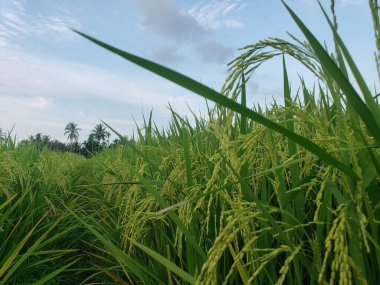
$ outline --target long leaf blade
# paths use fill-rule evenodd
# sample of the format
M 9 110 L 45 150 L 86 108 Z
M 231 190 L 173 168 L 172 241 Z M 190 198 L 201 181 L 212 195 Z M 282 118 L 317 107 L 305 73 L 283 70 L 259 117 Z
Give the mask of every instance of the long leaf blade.
M 370 110 L 353 87 L 347 78 L 332 59 L 315 37 L 288 5 L 283 1 L 282 1 L 284 5 L 293 19 L 301 30 L 307 39 L 320 61 L 322 65 L 326 70 L 334 79 L 346 96 L 349 104 L 357 113 L 362 119 L 367 127 L 368 130 L 375 139 L 377 143 L 380 143 L 380 127 L 378 126 L 374 117 Z
M 139 243 L 133 239 L 129 238 L 130 242 L 150 256 L 164 266 L 169 270 L 181 277 L 184 280 L 190 283 L 191 284 L 195 284 L 195 278 L 185 271 L 164 257 L 153 250 L 149 248 L 144 245 Z
M 355 179 L 359 179 L 356 173 L 349 167 L 332 156 L 323 149 L 308 139 L 289 130 L 259 114 L 243 106 L 210 88 L 186 76 L 168 68 L 145 59 L 126 52 L 98 40 L 85 34 L 74 30 L 75 32 L 94 43 L 124 58 L 133 63 L 142 67 L 199 95 L 216 103 L 226 107 L 233 111 L 237 112 L 252 119 L 261 124 L 273 130 L 282 134 L 292 140 L 317 156 Z M 379 133 L 379 142 L 380 140 L 380 131 Z

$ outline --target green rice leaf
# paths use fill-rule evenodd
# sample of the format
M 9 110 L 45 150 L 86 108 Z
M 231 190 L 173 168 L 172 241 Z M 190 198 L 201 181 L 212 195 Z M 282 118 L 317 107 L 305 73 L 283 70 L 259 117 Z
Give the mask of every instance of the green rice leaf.
M 348 50 L 343 41 L 337 32 L 333 27 L 333 25 L 326 12 L 320 2 L 318 1 L 320 7 L 329 25 L 333 32 L 336 39 L 337 43 L 343 54 L 351 70 L 353 75 L 355 78 L 368 106 L 375 118 L 377 125 L 380 126 L 380 109 L 378 104 L 376 103 L 375 98 L 371 93 L 361 74 Z
M 172 262 L 156 252 L 145 246 L 130 238 L 129 237 L 130 242 L 150 256 L 156 260 L 161 264 L 167 268 L 167 269 L 181 277 L 184 280 L 191 284 L 195 284 L 196 279 L 192 276 L 173 263 Z
M 348 166 L 335 158 L 323 149 L 308 139 L 291 131 L 284 127 L 249 109 L 226 97 L 212 89 L 186 76 L 175 71 L 153 62 L 118 49 L 83 33 L 73 30 L 78 34 L 98 45 L 132 62 L 185 88 L 203 97 L 228 108 L 233 111 L 237 112 L 252 119 L 261 124 L 273 130 L 282 134 L 303 147 L 317 156 L 321 159 L 334 166 L 346 174 L 358 180 L 358 177 L 354 171 Z M 379 142 L 380 140 L 380 131 L 379 133 Z
M 282 1 L 284 5 L 292 17 L 307 39 L 321 63 L 324 68 L 330 75 L 335 81 L 347 97 L 348 102 L 353 109 L 357 112 L 364 122 L 368 130 L 375 139 L 377 143 L 380 143 L 380 128 L 377 124 L 374 115 L 364 102 L 356 91 L 351 84 L 348 79 L 334 62 L 326 51 L 323 47 L 295 13 L 293 11 L 284 1 Z
M 79 259 L 76 260 L 52 272 L 47 275 L 46 274 L 43 278 L 32 284 L 35 285 L 42 285 L 47 283 L 48 281 L 52 279 L 59 274 L 64 271 L 68 268 L 73 265 L 79 261 Z

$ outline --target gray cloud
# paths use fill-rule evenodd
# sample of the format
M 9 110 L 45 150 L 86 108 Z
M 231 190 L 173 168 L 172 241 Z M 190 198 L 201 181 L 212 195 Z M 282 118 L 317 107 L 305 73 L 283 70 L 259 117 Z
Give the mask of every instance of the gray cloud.
M 152 56 L 153 60 L 160 62 L 164 64 L 169 63 L 175 63 L 183 60 L 184 58 L 179 52 L 179 50 L 174 46 L 163 46 L 165 47 L 156 48 L 152 50 Z
M 233 55 L 233 49 L 229 47 L 224 46 L 222 43 L 215 41 L 207 41 L 198 46 L 198 50 L 203 61 L 211 63 L 222 63 L 224 64 L 231 60 Z
M 141 24 L 145 31 L 172 39 L 182 43 L 185 40 L 194 48 L 204 63 L 211 63 L 226 64 L 232 57 L 233 53 L 233 49 L 225 46 L 221 43 L 212 39 L 212 30 L 220 28 L 233 28 L 240 27 L 241 23 L 234 20 L 229 15 L 240 10 L 243 5 L 240 0 L 236 2 L 231 0 L 213 1 L 206 5 L 202 2 L 187 11 L 180 11 L 176 5 L 174 0 L 138 0 L 139 7 L 141 11 L 142 17 Z M 177 46 L 165 46 L 151 50 L 153 59 L 163 63 L 172 63 L 180 61 L 184 59 Z
M 159 1 L 155 0 L 138 0 L 138 2 L 143 18 L 141 23 L 145 30 L 152 33 L 169 37 L 179 41 L 200 38 L 198 37 L 204 33 L 202 26 L 191 16 L 185 13 L 180 12 L 173 0 L 163 0 Z

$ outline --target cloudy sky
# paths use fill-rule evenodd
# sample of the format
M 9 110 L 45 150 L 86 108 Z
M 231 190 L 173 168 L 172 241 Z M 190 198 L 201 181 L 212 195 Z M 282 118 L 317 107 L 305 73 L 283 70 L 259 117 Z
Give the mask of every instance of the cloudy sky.
M 151 108 L 157 125 L 164 127 L 169 118 L 168 102 L 181 114 L 190 114 L 188 107 L 197 112 L 205 111 L 204 100 L 105 51 L 73 33 L 68 27 L 74 28 L 120 48 L 163 64 L 179 71 L 220 91 L 227 73 L 227 63 L 240 53 L 239 48 L 270 36 L 287 38 L 286 31 L 301 35 L 280 1 L 274 0 L 100 0 L 0 0 L 0 128 L 8 130 L 15 126 L 13 132 L 19 140 L 40 132 L 64 141 L 64 126 L 74 120 L 82 130 L 80 140 L 85 139 L 93 127 L 103 119 L 124 134 L 132 134 L 135 124 L 141 125 L 142 114 L 148 115 Z M 336 0 L 340 32 L 361 70 L 372 86 L 377 74 L 373 62 L 374 45 L 371 20 L 367 0 Z M 270 102 L 274 98 L 281 98 L 282 75 L 280 62 L 275 60 L 259 69 L 249 84 L 250 104 Z M 288 0 L 289 4 L 305 22 L 317 37 L 331 44 L 331 36 L 315 0 Z M 293 85 L 298 85 L 297 74 L 305 72 L 296 63 L 289 61 L 288 65 Z M 322 1 L 328 9 L 329 1 Z

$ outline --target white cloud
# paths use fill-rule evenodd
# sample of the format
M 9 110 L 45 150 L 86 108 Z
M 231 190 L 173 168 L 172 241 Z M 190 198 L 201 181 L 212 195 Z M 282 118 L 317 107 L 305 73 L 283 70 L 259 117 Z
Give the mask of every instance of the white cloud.
M 0 51 L 0 61 L 3 71 L 0 77 L 0 95 L 9 94 L 34 97 L 37 93 L 41 98 L 65 96 L 64 97 L 82 98 L 90 96 L 116 101 L 139 104 L 153 104 L 160 99 L 154 89 L 148 86 L 142 90 L 140 85 L 144 85 L 143 79 L 137 77 L 133 78 L 129 77 L 125 78 L 117 74 L 100 69 L 96 67 L 39 55 L 33 55 L 20 50 L 18 51 L 2 48 Z
M 0 98 L 0 111 L 2 115 L 0 118 L 0 127 L 4 130 L 11 130 L 15 125 L 12 135 L 17 135 L 17 139 L 23 139 L 38 132 L 41 132 L 45 134 L 57 134 L 57 125 L 59 131 L 63 129 L 64 123 L 56 116 L 53 103 L 51 98 L 46 98 L 39 96 L 28 97 L 22 96 L 14 97 L 16 96 L 7 96 L 1 93 Z
M 213 0 L 215 1 L 207 2 L 203 1 L 189 9 L 188 13 L 196 19 L 200 25 L 207 29 L 237 28 L 243 27 L 243 23 L 232 15 L 239 11 L 243 8 L 245 4 L 240 0 L 227 0 L 217 1 Z
M 203 104 L 203 100 L 195 96 L 191 95 L 158 77 L 147 74 L 148 79 L 139 75 L 130 74 L 125 76 L 92 66 L 30 53 L 21 49 L 0 47 L 0 65 L 2 69 L 0 76 L 0 110 L 3 115 L 0 119 L 0 128 L 10 129 L 15 122 L 17 132 L 22 138 L 38 132 L 42 132 L 57 138 L 64 139 L 60 134 L 68 120 L 76 120 L 85 131 L 89 131 L 101 119 L 105 120 L 122 132 L 126 130 L 131 133 L 134 126 L 130 120 L 124 120 L 119 118 L 131 118 L 132 114 L 138 119 L 143 110 L 148 111 L 152 108 L 161 120 L 158 124 L 166 124 L 169 112 L 165 107 L 169 101 L 182 114 L 190 114 L 186 103 L 195 108 Z M 125 111 L 115 111 L 97 105 L 106 103 L 112 106 L 125 105 Z M 64 103 L 68 102 L 86 102 L 77 106 Z M 91 106 L 103 111 L 97 115 Z
M 39 96 L 29 97 L 20 97 L 16 98 L 13 96 L 0 96 L 0 111 L 4 112 L 8 112 L 11 113 L 17 111 L 23 111 L 27 112 L 34 111 L 43 110 L 50 107 L 51 106 L 53 99 L 51 98 L 47 98 Z

